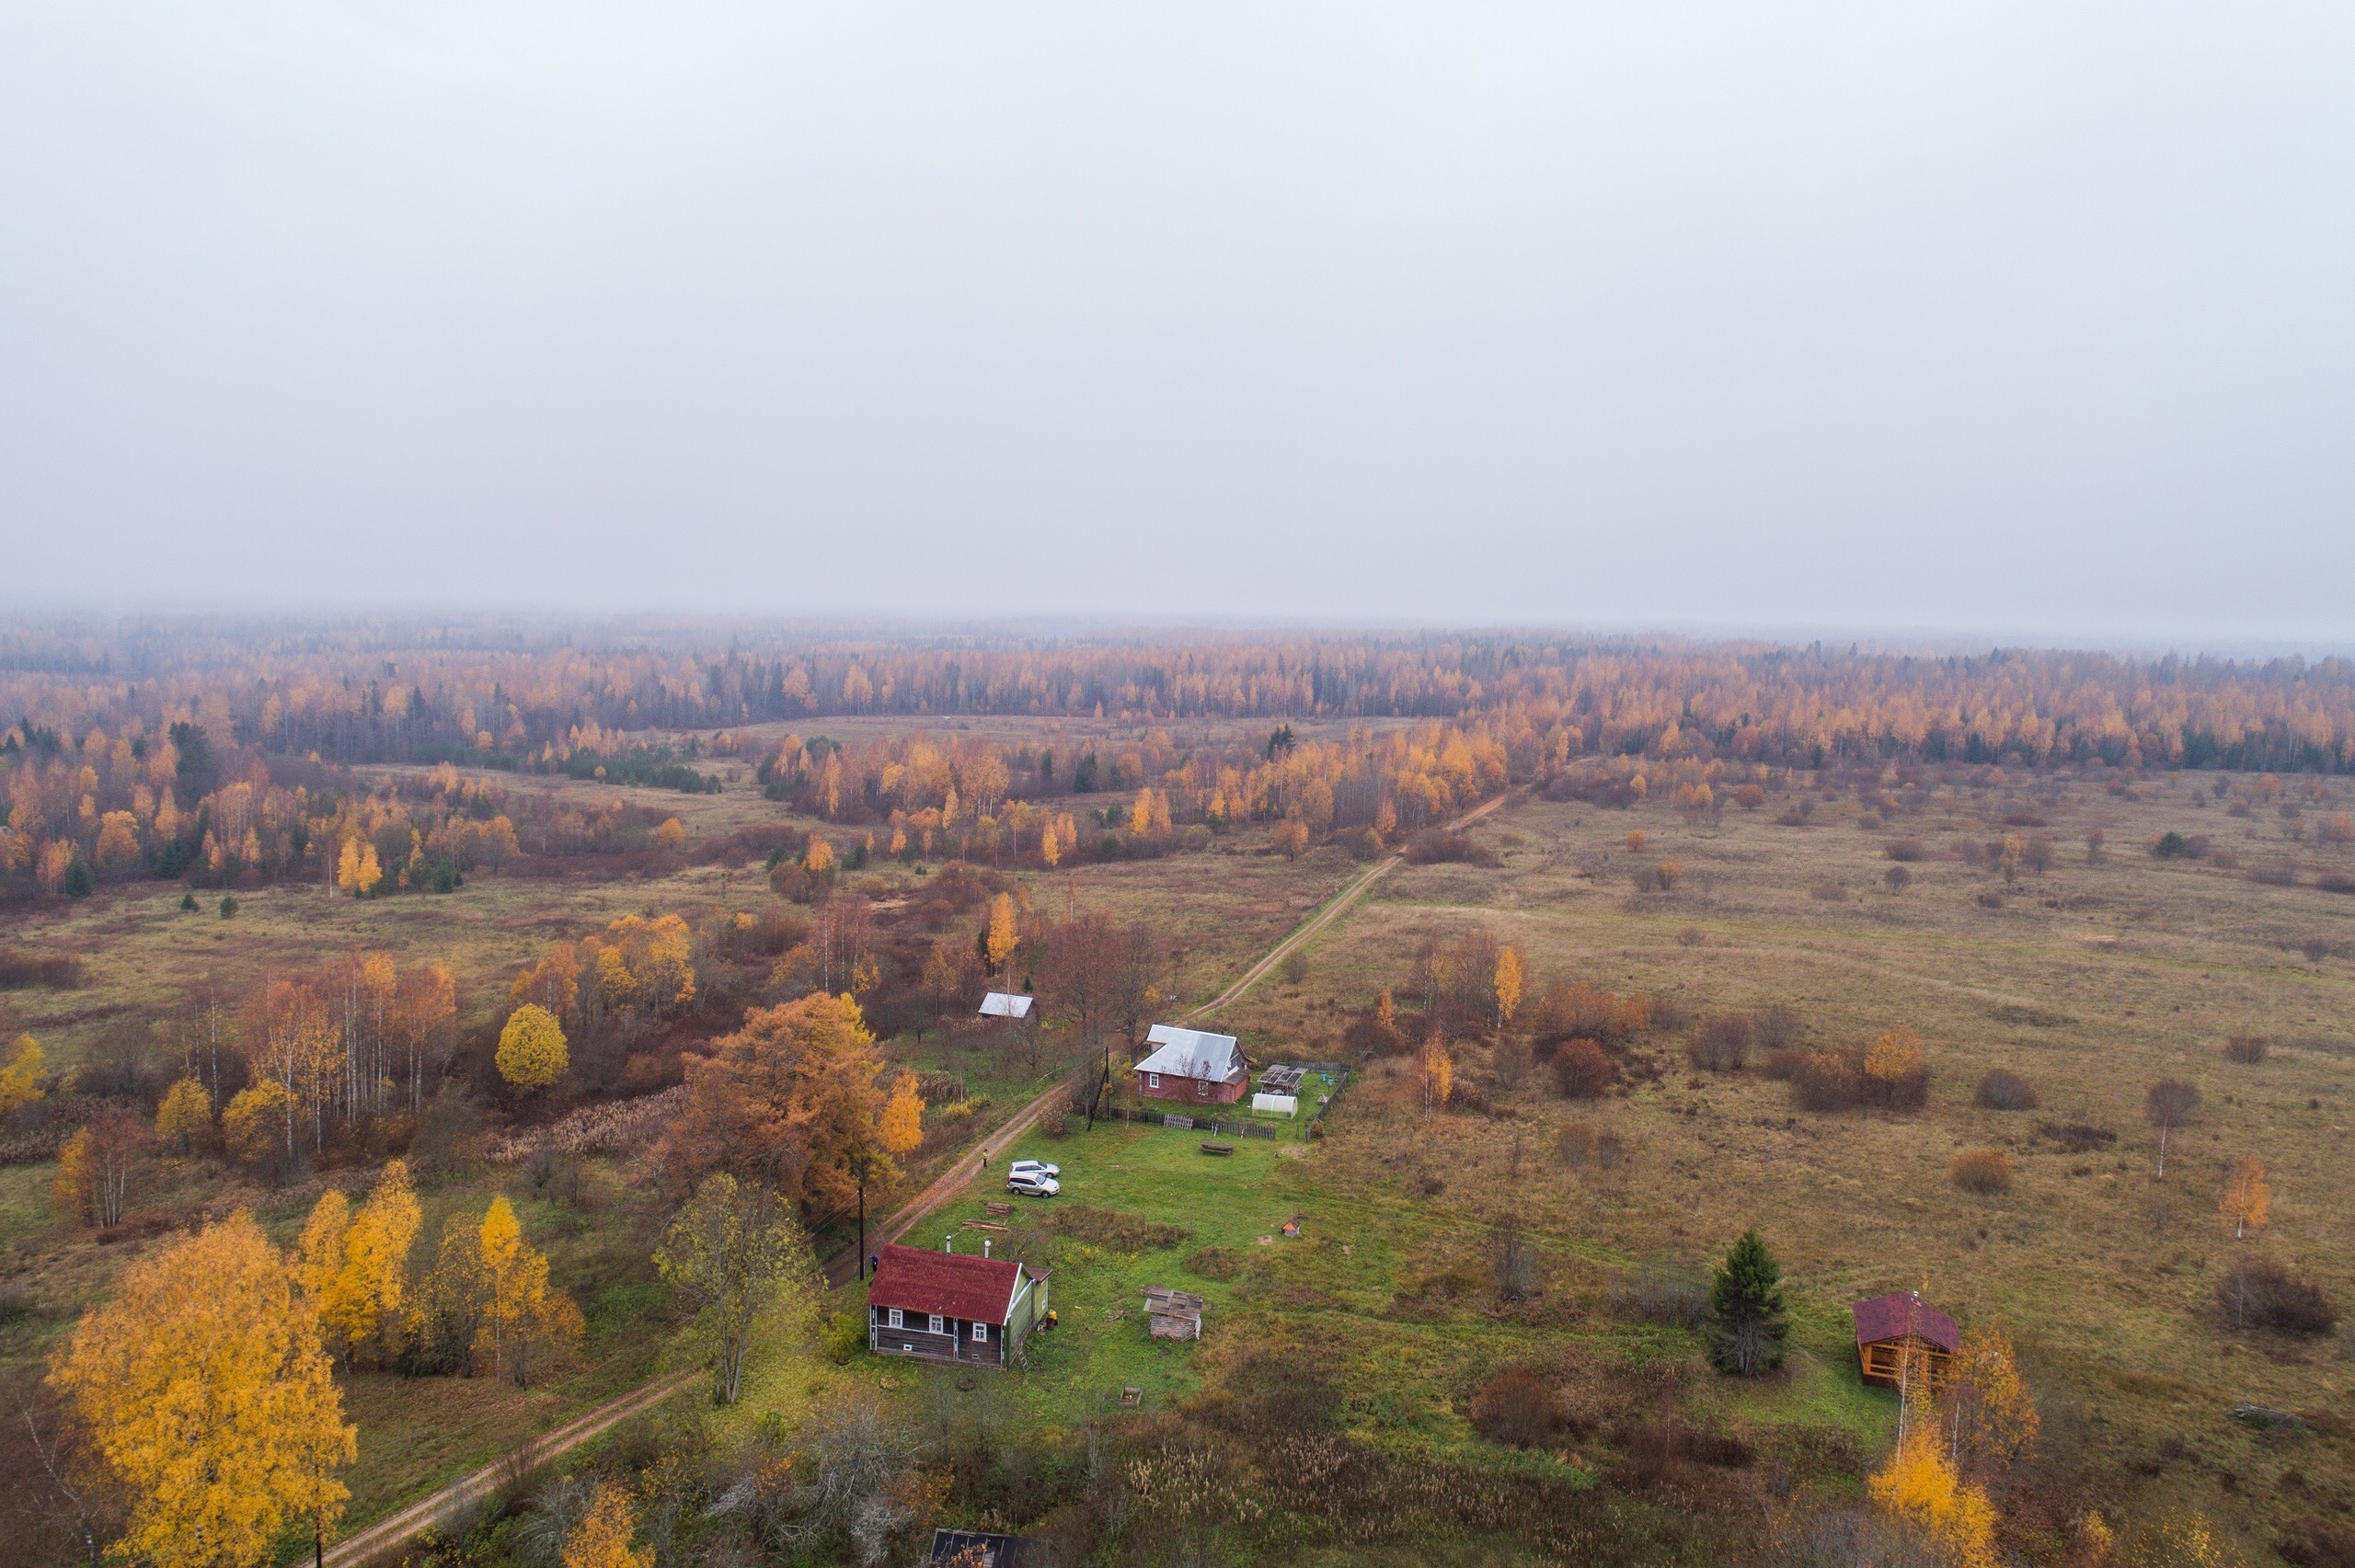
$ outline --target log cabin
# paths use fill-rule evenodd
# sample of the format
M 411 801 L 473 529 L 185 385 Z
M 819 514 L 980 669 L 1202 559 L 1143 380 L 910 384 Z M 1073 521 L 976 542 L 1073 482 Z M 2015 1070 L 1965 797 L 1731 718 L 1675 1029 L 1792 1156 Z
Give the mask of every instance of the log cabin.
M 1852 1310 L 1861 1375 L 1866 1383 L 1894 1389 L 1900 1387 L 1904 1358 L 1910 1353 L 1921 1357 L 1916 1364 L 1929 1378 L 1929 1391 L 1935 1392 L 1949 1376 L 1952 1359 L 1960 1345 L 1955 1319 L 1922 1301 L 1918 1291 L 1891 1293 L 1855 1304 Z

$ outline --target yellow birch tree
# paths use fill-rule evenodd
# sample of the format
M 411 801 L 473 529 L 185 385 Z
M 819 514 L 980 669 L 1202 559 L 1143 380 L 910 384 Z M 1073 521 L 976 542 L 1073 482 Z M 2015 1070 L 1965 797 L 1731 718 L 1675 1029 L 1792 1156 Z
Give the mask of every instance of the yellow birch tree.
M 287 1267 L 248 1213 L 242 1211 L 129 1267 L 114 1300 L 86 1315 L 53 1362 L 50 1379 L 86 1425 L 101 1458 L 131 1501 L 118 1552 L 158 1568 L 217 1568 L 265 1560 L 289 1523 L 307 1521 L 323 1535 L 331 1532 L 349 1494 L 333 1472 L 356 1459 L 356 1428 L 346 1424 L 310 1303 L 294 1291 Z
M 0 1116 L 4 1116 L 42 1097 L 40 1080 L 44 1056 L 42 1048 L 32 1036 L 26 1034 L 17 1036 L 9 1060 L 0 1070 Z
M 987 957 L 993 973 L 1002 969 L 1018 944 L 1018 933 L 1015 906 L 1010 893 L 1000 893 L 993 902 L 985 938 Z
M 633 1548 L 630 1543 L 636 1523 L 626 1493 L 610 1482 L 600 1484 L 592 1505 L 563 1543 L 560 1553 L 560 1568 L 653 1568 L 655 1553 L 652 1548 Z
M 2249 1229 L 2261 1229 L 2269 1222 L 2270 1196 L 2266 1167 L 2255 1155 L 2244 1155 L 2228 1177 L 2220 1204 L 2222 1215 L 2234 1225 L 2235 1240 L 2242 1238 Z
M 885 1150 L 895 1156 L 909 1152 L 921 1143 L 923 1105 L 915 1073 L 903 1071 L 897 1078 L 890 1099 L 881 1112 L 879 1123 L 879 1139 Z

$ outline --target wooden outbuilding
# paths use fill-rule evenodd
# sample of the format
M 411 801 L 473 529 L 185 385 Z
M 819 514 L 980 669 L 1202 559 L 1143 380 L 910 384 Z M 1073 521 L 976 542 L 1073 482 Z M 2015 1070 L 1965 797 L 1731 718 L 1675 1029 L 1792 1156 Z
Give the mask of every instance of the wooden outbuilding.
M 1150 1336 L 1154 1338 L 1184 1341 L 1200 1339 L 1204 1299 L 1197 1294 L 1154 1287 L 1144 1290 Z
M 1900 1291 L 1856 1303 L 1852 1309 L 1861 1376 L 1867 1384 L 1895 1389 L 1900 1387 L 1907 1356 L 1914 1357 L 1916 1373 L 1928 1379 L 1928 1391 L 1935 1391 L 1949 1376 L 1952 1359 L 1959 1347 L 1959 1333 L 1954 1318 L 1923 1301 L 1919 1293 Z
M 876 1354 L 1003 1368 L 1020 1351 L 1028 1334 L 1048 1310 L 1047 1274 L 1009 1259 L 937 1252 L 892 1244 L 883 1248 L 869 1288 L 869 1345 Z

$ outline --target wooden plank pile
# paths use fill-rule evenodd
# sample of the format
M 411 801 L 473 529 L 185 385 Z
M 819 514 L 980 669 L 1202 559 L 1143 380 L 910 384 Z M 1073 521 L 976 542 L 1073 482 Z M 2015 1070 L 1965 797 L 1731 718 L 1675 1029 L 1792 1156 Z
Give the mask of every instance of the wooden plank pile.
M 1200 1336 L 1204 1299 L 1200 1295 L 1154 1287 L 1144 1290 L 1150 1333 L 1153 1338 L 1178 1341 L 1198 1340 Z

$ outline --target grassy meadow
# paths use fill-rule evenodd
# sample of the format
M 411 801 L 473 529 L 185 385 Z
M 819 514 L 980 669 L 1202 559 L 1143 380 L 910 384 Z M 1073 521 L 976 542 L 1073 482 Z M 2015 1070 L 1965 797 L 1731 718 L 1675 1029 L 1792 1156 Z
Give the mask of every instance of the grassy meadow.
M 1781 1004 L 1798 1010 L 1810 1046 L 1844 1047 L 1901 1024 L 1925 1039 L 1934 1083 L 1924 1111 L 1809 1113 L 1760 1071 L 1697 1072 L 1671 1030 L 1649 1047 L 1665 1071 L 1588 1103 L 1554 1098 L 1542 1066 L 1516 1091 L 1490 1087 L 1499 1113 L 1420 1118 L 1415 1077 L 1399 1059 L 1376 1063 L 1317 1150 L 1319 1185 L 1427 1213 L 1435 1236 L 1407 1269 L 1477 1268 L 1480 1232 L 1510 1214 L 1546 1238 L 1549 1293 L 1591 1319 L 1609 1274 L 1666 1253 L 1701 1260 L 1757 1225 L 1782 1258 L 1808 1352 L 1852 1389 L 1846 1305 L 1889 1289 L 1917 1288 L 1964 1322 L 1999 1318 L 2016 1336 L 2045 1411 L 2047 1444 L 2125 1496 L 2203 1506 L 2264 1542 L 2271 1521 L 2355 1503 L 2355 1471 L 2343 1437 L 2318 1435 L 2292 1448 L 2233 1419 L 2236 1402 L 2330 1414 L 2355 1387 L 2354 1340 L 2228 1333 L 2213 1304 L 2219 1276 L 2240 1254 L 2281 1260 L 2355 1308 L 2355 966 L 2349 963 L 2355 902 L 2311 885 L 2349 854 L 2290 838 L 2275 812 L 2232 817 L 2190 776 L 2142 784 L 2122 797 L 2078 782 L 1937 791 L 1917 813 L 1870 822 L 1857 802 L 1820 801 L 1803 827 L 1777 822 L 1786 804 L 1692 818 L 1673 809 L 1525 801 L 1477 832 L 1501 863 L 1400 867 L 1364 909 L 1317 941 L 1304 984 L 1257 992 L 1231 1015 L 1250 1036 L 1327 1050 L 1345 1010 L 1384 983 L 1405 987 L 1417 944 L 1479 924 L 1528 950 L 1534 985 L 1568 978 L 1671 998 L 1694 1019 Z M 1966 864 L 1958 846 L 2002 840 L 2005 817 L 2040 818 L 2058 864 L 2008 884 L 1994 864 Z M 2267 1163 L 2275 1198 L 2268 1230 L 2237 1242 L 2217 1209 L 2227 1169 L 2246 1153 Z M 2158 1182 L 2142 1092 L 2157 1078 L 2188 1079 L 2202 1094 Z M 2302 863 L 2302 886 L 2263 884 L 2238 868 L 2154 856 L 2148 844 L 2165 830 L 2205 833 L 2249 867 Z M 2006 1194 L 1974 1196 L 1947 1179 L 1954 1154 L 1979 1146 L 2006 1150 L 2017 1177 Z M 1573 1122 L 1618 1135 L 1628 1153 L 1614 1169 L 1571 1168 L 1557 1152 Z M 2041 1099 L 2032 1111 L 1980 1109 L 1973 1088 L 1997 1066 L 2025 1075 Z M 1683 868 L 1670 891 L 1637 892 L 1635 873 L 1666 857 Z M 2230 1036 L 2267 1037 L 2261 1062 L 2226 1060 Z M 2074 1125 L 2115 1136 L 2083 1152 L 2061 1131 Z M 1458 1069 L 1489 1080 L 1484 1050 L 1468 1047 Z M 1892 862 L 1888 845 L 1911 841 L 1924 858 Z M 1911 884 L 1892 891 L 1885 873 L 1901 863 Z

